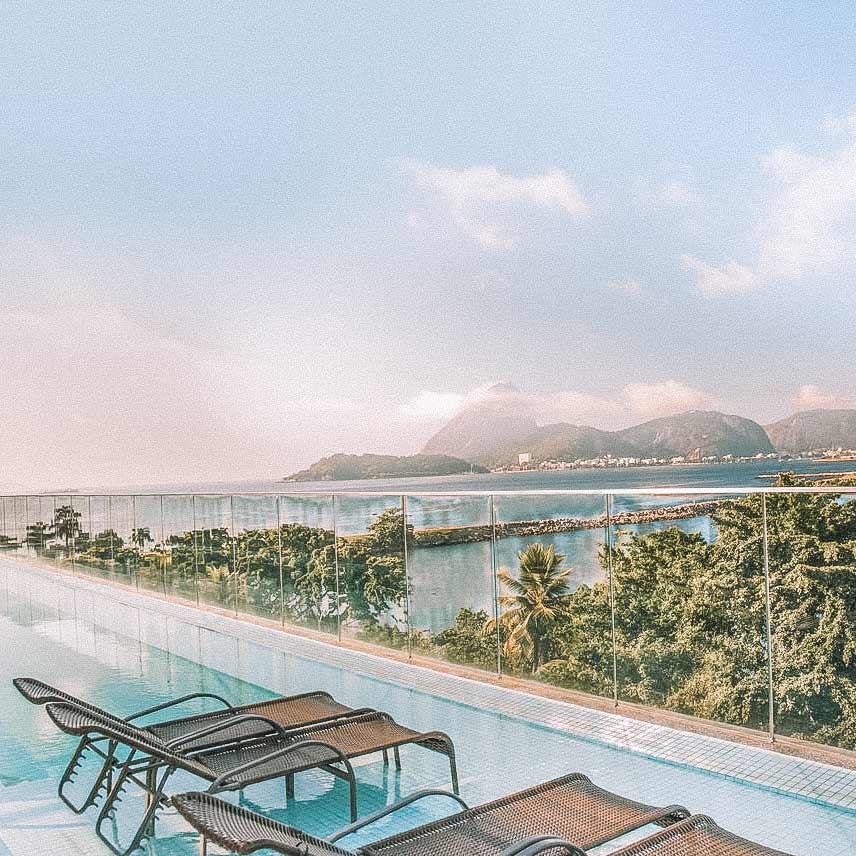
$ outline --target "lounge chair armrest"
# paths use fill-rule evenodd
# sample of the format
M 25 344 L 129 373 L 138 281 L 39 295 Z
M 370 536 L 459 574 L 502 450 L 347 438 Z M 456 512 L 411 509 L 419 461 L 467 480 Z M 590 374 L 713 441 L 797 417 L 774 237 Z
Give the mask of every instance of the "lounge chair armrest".
M 127 716 L 124 721 L 129 722 L 153 713 L 193 700 L 201 698 L 208 698 L 216 700 L 222 703 L 226 709 L 231 709 L 232 705 L 224 698 L 216 694 L 204 692 L 197 692 L 150 707 Z
M 454 743 L 449 735 L 444 732 L 438 731 L 432 731 L 421 734 L 416 742 L 429 748 L 447 755 L 454 755 Z M 437 744 L 441 744 L 443 748 L 438 748 Z
M 449 791 L 441 789 L 425 789 L 413 793 L 402 799 L 362 818 L 354 823 L 342 828 L 325 839 L 330 843 L 334 843 L 366 826 L 407 806 L 425 797 L 438 796 L 444 796 L 455 800 L 466 811 L 469 807 L 465 801 L 457 795 Z
M 534 856 L 547 850 L 560 849 L 571 856 L 586 856 L 585 852 L 570 841 L 552 836 L 542 835 L 524 839 L 511 845 L 501 852 L 498 856 Z
M 248 771 L 299 750 L 313 746 L 324 747 L 337 756 L 336 760 L 340 761 L 346 768 L 353 782 L 354 779 L 353 767 L 344 752 L 331 744 L 316 740 L 302 740 L 279 749 L 244 764 L 238 766 L 224 773 L 212 782 L 207 790 L 208 794 L 216 794 L 226 790 L 234 790 L 240 783 L 229 783 L 234 776 Z
M 269 726 L 274 733 L 285 733 L 286 729 L 279 723 L 266 717 L 255 714 L 245 714 L 227 719 L 173 739 L 165 744 L 172 750 L 179 749 L 186 744 L 191 743 L 198 739 L 204 738 L 246 722 L 254 721 L 261 722 Z

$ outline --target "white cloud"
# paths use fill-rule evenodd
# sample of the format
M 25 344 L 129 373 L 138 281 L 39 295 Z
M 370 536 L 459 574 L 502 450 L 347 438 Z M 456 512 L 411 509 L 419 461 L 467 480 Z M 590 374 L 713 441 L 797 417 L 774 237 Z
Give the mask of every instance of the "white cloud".
M 696 195 L 687 182 L 679 179 L 673 179 L 661 183 L 653 187 L 641 190 L 637 195 L 637 202 L 643 209 L 657 211 L 672 208 L 687 208 L 697 202 Z
M 729 261 L 721 268 L 710 265 L 703 261 L 690 255 L 683 255 L 681 259 L 684 269 L 693 273 L 699 288 L 708 296 L 724 295 L 745 293 L 757 287 L 759 278 L 753 270 L 734 261 Z
M 557 422 L 581 423 L 592 424 L 596 426 L 613 425 L 620 423 L 624 416 L 624 407 L 619 401 L 572 391 L 561 391 L 551 395 L 539 396 L 532 401 L 535 417 L 539 424 L 549 424 Z
M 628 295 L 637 295 L 641 293 L 643 289 L 639 281 L 631 278 L 632 279 L 621 279 L 611 280 L 607 283 L 607 287 L 612 290 L 621 292 Z
M 470 404 L 493 401 L 511 404 L 520 412 L 528 412 L 540 426 L 560 422 L 589 425 L 604 429 L 615 429 L 646 420 L 696 409 L 711 409 L 718 405 L 713 396 L 670 378 L 665 382 L 650 384 L 627 384 L 616 397 L 603 397 L 572 390 L 565 390 L 538 395 L 520 392 L 506 384 L 481 386 L 465 394 L 423 391 L 398 408 L 401 415 L 417 420 L 445 421 L 455 416 Z
M 401 406 L 400 411 L 402 415 L 418 419 L 450 419 L 460 410 L 466 397 L 459 394 L 438 392 L 423 390 Z
M 674 380 L 669 380 L 661 383 L 645 384 L 639 383 L 626 385 L 623 392 L 625 405 L 630 416 L 635 420 L 641 421 L 683 412 L 690 410 L 705 410 L 715 408 L 717 403 L 713 397 L 704 392 Z
M 856 256 L 856 117 L 848 116 L 829 129 L 846 133 L 846 140 L 830 151 L 818 155 L 786 147 L 774 150 L 763 162 L 763 173 L 771 180 L 766 196 L 757 216 L 753 231 L 756 246 L 754 263 L 747 265 L 730 260 L 720 269 L 690 255 L 682 256 L 684 267 L 695 274 L 699 287 L 708 295 L 741 293 L 774 283 L 797 282 L 808 276 L 835 274 L 851 264 Z
M 801 386 L 791 402 L 796 411 L 826 409 L 847 409 L 856 408 L 856 398 L 843 396 L 823 391 L 817 386 L 813 384 L 806 384 Z
M 486 248 L 501 249 L 512 246 L 519 233 L 522 222 L 534 212 L 559 213 L 573 220 L 588 215 L 589 207 L 576 185 L 564 170 L 555 170 L 541 175 L 521 176 L 500 173 L 495 166 L 488 165 L 459 169 L 444 167 L 407 158 L 401 166 L 414 180 L 416 187 L 439 204 L 453 224 L 467 236 Z

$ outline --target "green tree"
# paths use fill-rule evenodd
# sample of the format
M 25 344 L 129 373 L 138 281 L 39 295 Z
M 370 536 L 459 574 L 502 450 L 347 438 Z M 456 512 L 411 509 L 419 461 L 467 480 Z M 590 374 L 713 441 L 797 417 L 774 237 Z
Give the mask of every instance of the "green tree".
M 64 505 L 56 508 L 54 512 L 53 523 L 53 527 L 56 537 L 62 539 L 65 544 L 66 551 L 70 550 L 70 543 L 81 531 L 81 527 L 80 523 L 81 513 L 77 511 L 70 505 Z
M 499 620 L 506 633 L 504 650 L 507 655 L 521 654 L 534 675 L 545 660 L 551 644 L 551 632 L 567 606 L 569 599 L 568 579 L 571 570 L 562 567 L 565 556 L 556 553 L 553 545 L 533 543 L 518 554 L 519 566 L 519 578 L 515 578 L 506 568 L 501 569 L 497 578 L 508 593 L 500 596 L 500 603 L 504 610 Z M 495 632 L 495 623 L 492 619 L 486 626 L 486 633 Z
M 149 543 L 153 543 L 154 540 L 151 535 L 149 527 L 141 527 L 132 529 L 131 538 L 131 542 L 141 550 L 139 551 L 144 551 L 147 544 Z

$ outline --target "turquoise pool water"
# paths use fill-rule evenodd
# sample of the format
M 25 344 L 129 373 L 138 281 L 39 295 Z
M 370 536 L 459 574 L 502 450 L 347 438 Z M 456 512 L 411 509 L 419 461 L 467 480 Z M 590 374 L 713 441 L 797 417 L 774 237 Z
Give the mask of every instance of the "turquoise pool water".
M 346 704 L 387 709 L 398 721 L 421 730 L 442 729 L 452 735 L 458 750 L 462 796 L 474 804 L 574 770 L 583 771 L 601 786 L 650 803 L 682 803 L 692 811 L 709 813 L 726 828 L 797 855 L 852 856 L 856 851 L 856 812 L 835 809 L 581 740 L 507 716 L 476 709 L 301 657 L 284 659 L 260 646 L 252 657 L 253 684 L 135 640 L 94 625 L 86 610 L 77 610 L 73 593 L 49 606 L 0 577 L 0 780 L 0 855 L 27 856 L 42 852 L 107 854 L 91 830 L 92 817 L 75 818 L 55 797 L 56 781 L 74 744 L 54 728 L 43 711 L 24 702 L 10 684 L 13 675 L 34 675 L 113 710 L 128 711 L 195 690 L 215 691 L 238 703 L 286 692 L 325 688 Z M 282 782 L 254 786 L 245 792 L 245 801 L 287 822 L 324 836 L 348 821 L 346 785 L 322 772 L 309 772 L 297 777 L 295 800 L 286 805 Z M 401 773 L 370 757 L 357 763 L 361 815 L 422 787 L 448 787 L 448 767 L 443 758 L 416 748 L 403 749 Z M 165 812 L 150 850 L 160 854 L 195 854 L 196 837 L 175 814 Z M 433 800 L 374 827 L 365 838 L 379 837 L 448 812 L 448 804 Z M 228 663 L 232 653 L 229 639 L 212 633 L 204 641 L 207 663 Z M 171 791 L 193 788 L 192 778 L 175 776 Z M 358 845 L 361 838 L 355 835 L 347 843 Z

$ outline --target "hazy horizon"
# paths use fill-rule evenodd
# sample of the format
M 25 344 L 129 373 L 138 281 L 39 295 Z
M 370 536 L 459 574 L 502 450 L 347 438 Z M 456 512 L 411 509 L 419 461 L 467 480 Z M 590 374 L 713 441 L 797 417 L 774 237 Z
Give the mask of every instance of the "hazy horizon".
M 0 401 L 0 489 L 222 481 L 284 476 L 331 452 L 412 454 L 459 408 L 506 380 L 529 396 L 541 419 L 615 428 L 688 409 L 716 409 L 768 423 L 803 408 L 856 407 L 856 77 L 852 69 L 852 5 L 786 10 L 776 3 L 725 3 L 693 10 L 671 3 L 487 4 L 328 4 L 253 2 L 221 8 L 191 1 L 152 11 L 123 5 L 15 3 L 0 7 L 2 114 L 0 118 Z

